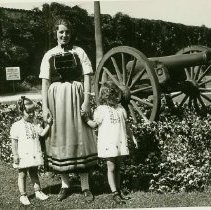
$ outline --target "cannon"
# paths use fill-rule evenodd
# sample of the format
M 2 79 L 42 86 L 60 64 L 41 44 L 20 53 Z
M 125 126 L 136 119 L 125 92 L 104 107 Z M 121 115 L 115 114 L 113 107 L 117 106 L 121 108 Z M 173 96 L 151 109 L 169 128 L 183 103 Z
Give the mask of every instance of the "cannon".
M 122 91 L 122 97 L 121 102 L 123 105 L 129 112 L 135 122 L 137 122 L 137 115 L 146 120 L 154 121 L 158 118 L 161 101 L 161 93 L 170 100 L 177 103 L 179 107 L 183 107 L 186 103 L 190 109 L 200 110 L 205 108 L 208 103 L 211 102 L 211 98 L 209 96 L 211 89 L 209 85 L 211 82 L 211 49 L 204 46 L 190 46 L 181 50 L 174 55 L 169 56 L 148 58 L 140 51 L 134 48 L 126 46 L 120 46 L 111 49 L 103 56 L 97 68 L 95 76 L 95 89 L 96 97 L 98 97 L 100 88 L 104 81 L 109 80 L 113 81 Z
M 121 46 L 113 48 L 103 55 L 101 24 L 100 23 L 100 3 L 96 0 L 94 4 L 96 55 L 96 69 L 94 86 L 96 97 L 97 99 L 102 83 L 107 80 L 111 80 L 121 89 L 122 93 L 121 103 L 131 115 L 132 119 L 137 122 L 138 117 L 146 121 L 153 121 L 158 118 L 161 104 L 161 95 L 165 96 L 170 105 L 174 105 L 176 102 L 180 108 L 186 105 L 191 109 L 198 111 L 206 109 L 207 104 L 211 102 L 211 97 L 209 97 L 211 90 L 210 86 L 211 80 L 211 48 L 204 46 L 189 46 L 182 49 L 174 55 L 169 56 L 148 58 L 140 51 L 132 47 L 126 46 Z

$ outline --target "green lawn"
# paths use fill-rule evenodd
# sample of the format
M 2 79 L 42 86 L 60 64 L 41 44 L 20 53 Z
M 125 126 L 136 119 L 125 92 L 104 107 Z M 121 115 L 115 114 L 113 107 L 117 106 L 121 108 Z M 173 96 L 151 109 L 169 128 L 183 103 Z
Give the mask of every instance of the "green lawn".
M 174 207 L 184 207 L 211 206 L 211 190 L 206 190 L 208 191 L 202 193 L 198 192 L 189 193 L 167 194 L 161 194 L 140 192 L 136 192 L 129 194 L 132 198 L 127 204 L 120 206 L 115 205 L 111 202 L 109 194 L 103 193 L 98 194 L 100 195 L 95 195 L 95 199 L 93 203 L 87 204 L 84 202 L 83 197 L 80 191 L 79 185 L 73 185 L 71 193 L 69 197 L 61 202 L 59 202 L 56 200 L 59 189 L 59 183 L 58 177 L 53 177 L 52 174 L 42 174 L 40 179 L 44 192 L 50 195 L 49 199 L 45 201 L 40 201 L 35 199 L 34 197 L 32 188 L 29 182 L 29 178 L 27 179 L 28 185 L 27 191 L 30 197 L 31 203 L 33 208 L 40 209 L 91 209 L 96 208 L 100 209 L 117 208 L 143 208 Z M 19 194 L 17 186 L 17 170 L 13 169 L 11 166 L 0 161 L 0 209 L 19 209 L 23 207 L 19 202 Z

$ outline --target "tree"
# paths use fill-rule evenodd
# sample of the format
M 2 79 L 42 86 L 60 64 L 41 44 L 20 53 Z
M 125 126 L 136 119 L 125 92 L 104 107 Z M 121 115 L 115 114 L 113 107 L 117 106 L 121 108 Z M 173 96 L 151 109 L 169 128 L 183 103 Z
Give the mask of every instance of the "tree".
M 120 12 L 116 14 L 113 19 L 113 28 L 116 35 L 116 41 L 118 40 L 122 44 L 130 46 L 134 46 L 135 44 L 134 39 L 135 31 L 135 27 L 133 19 L 129 17 L 130 16 L 124 14 Z

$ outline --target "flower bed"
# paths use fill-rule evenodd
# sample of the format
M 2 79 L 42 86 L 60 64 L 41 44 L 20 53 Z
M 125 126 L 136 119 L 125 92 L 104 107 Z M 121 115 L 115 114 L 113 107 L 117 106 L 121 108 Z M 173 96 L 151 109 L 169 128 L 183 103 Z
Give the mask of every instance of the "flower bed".
M 140 120 L 135 126 L 129 118 L 131 127 L 139 143 L 139 148 L 137 151 L 129 139 L 130 157 L 125 158 L 121 168 L 122 178 L 124 188 L 130 190 L 148 190 L 161 193 L 172 192 L 203 190 L 209 185 L 210 179 L 210 167 L 211 135 L 210 114 L 199 115 L 193 112 L 189 112 L 187 108 L 180 112 L 172 114 L 168 108 L 164 104 L 162 110 L 159 121 L 150 124 L 146 124 Z M 16 105 L 4 105 L 0 104 L 0 158 L 6 162 L 12 162 L 12 156 L 9 135 L 9 131 L 12 123 L 20 118 Z M 92 172 L 91 180 L 97 185 L 107 187 L 106 172 L 106 166 L 104 161 L 99 161 L 99 168 Z M 37 119 L 41 120 L 41 110 L 38 105 L 37 115 Z

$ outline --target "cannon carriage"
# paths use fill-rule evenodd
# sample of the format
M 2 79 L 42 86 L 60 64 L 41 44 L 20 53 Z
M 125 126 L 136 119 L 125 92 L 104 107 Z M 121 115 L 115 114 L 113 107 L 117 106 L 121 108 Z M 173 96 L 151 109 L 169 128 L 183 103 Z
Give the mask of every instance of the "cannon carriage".
M 134 48 L 126 46 L 119 46 L 108 51 L 102 58 L 97 68 L 95 78 L 95 91 L 97 98 L 99 93 L 100 88 L 104 81 L 109 80 L 113 81 L 122 91 L 122 98 L 121 102 L 123 105 L 129 112 L 135 122 L 137 122 L 137 115 L 146 120 L 152 121 L 157 119 L 159 113 L 161 101 L 161 94 L 165 95 L 167 99 L 177 103 L 179 107 L 183 107 L 187 103 L 189 108 L 198 111 L 205 108 L 208 103 L 211 102 L 209 95 L 211 91 L 209 87 L 211 80 L 209 76 L 211 72 L 211 49 L 203 46 L 190 46 L 181 50 L 174 55 L 162 57 L 147 58 L 142 52 Z
M 102 36 L 100 18 L 100 2 L 95 0 L 94 5 L 96 55 L 96 65 L 97 67 L 95 75 L 95 89 L 96 99 L 98 97 L 101 86 L 105 80 L 111 80 L 121 89 L 122 93 L 121 103 L 130 114 L 134 121 L 137 122 L 137 118 L 153 121 L 156 120 L 159 115 L 161 100 L 161 94 L 165 96 L 167 100 L 173 104 L 177 103 L 178 107 L 182 107 L 187 103 L 189 108 L 197 111 L 206 110 L 206 106 L 211 102 L 211 97 L 209 97 L 211 90 L 211 48 L 204 46 L 189 46 L 181 50 L 174 55 L 162 57 L 147 58 L 142 52 L 134 48 L 127 46 L 121 46 L 113 48 L 103 55 Z

